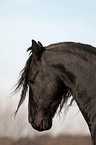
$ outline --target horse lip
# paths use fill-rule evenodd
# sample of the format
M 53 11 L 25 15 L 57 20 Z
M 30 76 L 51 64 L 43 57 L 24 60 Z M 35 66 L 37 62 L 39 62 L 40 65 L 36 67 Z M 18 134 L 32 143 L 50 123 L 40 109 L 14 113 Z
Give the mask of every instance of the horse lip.
M 36 130 L 40 132 L 46 131 L 51 129 L 52 125 L 53 124 L 51 124 L 46 127 L 37 127 L 35 124 L 31 123 L 30 123 L 32 127 Z
M 34 127 L 32 124 L 32 127 L 36 130 L 40 132 L 46 131 L 51 129 L 52 126 L 50 126 L 46 128 L 42 128 Z

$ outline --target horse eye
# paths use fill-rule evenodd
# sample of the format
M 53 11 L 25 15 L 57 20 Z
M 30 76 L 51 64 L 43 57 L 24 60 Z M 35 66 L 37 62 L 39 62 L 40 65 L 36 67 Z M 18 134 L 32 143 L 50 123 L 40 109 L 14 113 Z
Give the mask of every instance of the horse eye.
M 33 84 L 35 81 L 36 76 L 37 76 L 39 71 L 38 71 L 32 76 L 33 77 L 29 79 L 29 82 Z
M 29 80 L 29 81 L 32 85 L 34 82 L 34 80 Z

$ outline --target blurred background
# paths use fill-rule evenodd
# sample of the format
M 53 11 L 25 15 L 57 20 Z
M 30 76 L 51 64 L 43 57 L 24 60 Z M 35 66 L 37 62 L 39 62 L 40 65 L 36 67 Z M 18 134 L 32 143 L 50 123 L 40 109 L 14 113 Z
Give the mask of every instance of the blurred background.
M 54 43 L 68 41 L 80 42 L 96 46 L 96 1 L 94 0 L 63 0 L 21 0 L 0 0 L 0 136 L 7 137 L 11 137 L 15 139 L 18 139 L 22 137 L 33 137 L 38 135 L 42 135 L 49 134 L 53 136 L 58 136 L 59 134 L 80 135 L 89 135 L 89 131 L 85 121 L 80 112 L 75 102 L 66 115 L 63 108 L 61 115 L 56 114 L 53 121 L 53 126 L 51 130 L 43 133 L 39 133 L 32 128 L 28 122 L 28 109 L 27 105 L 28 101 L 28 93 L 24 103 L 20 109 L 15 119 L 14 118 L 13 114 L 16 109 L 20 96 L 20 92 L 13 96 L 10 94 L 14 89 L 14 87 L 18 80 L 19 74 L 22 69 L 23 68 L 28 57 L 28 53 L 26 52 L 27 48 L 31 46 L 31 40 L 33 39 L 37 41 L 41 41 L 44 46 Z

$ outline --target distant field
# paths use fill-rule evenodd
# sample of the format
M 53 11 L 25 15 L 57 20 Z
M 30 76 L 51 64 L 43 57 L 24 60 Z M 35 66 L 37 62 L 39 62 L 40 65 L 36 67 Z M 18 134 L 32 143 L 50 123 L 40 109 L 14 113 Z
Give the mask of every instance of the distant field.
M 49 137 L 51 136 L 46 136 L 36 137 L 33 139 L 24 138 L 20 139 L 17 141 L 15 141 L 11 140 L 13 139 L 0 137 L 0 145 L 92 145 L 91 140 L 92 139 L 88 136 L 70 136 L 62 135 L 60 136 L 59 136 L 55 138 Z

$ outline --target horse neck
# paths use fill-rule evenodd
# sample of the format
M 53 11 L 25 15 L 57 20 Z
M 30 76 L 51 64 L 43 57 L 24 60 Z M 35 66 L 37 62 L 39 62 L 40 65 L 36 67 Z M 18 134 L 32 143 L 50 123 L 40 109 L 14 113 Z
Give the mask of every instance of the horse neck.
M 66 48 L 63 44 L 58 47 L 59 46 L 54 46 L 53 50 L 52 48 L 51 48 L 46 51 L 47 57 L 47 61 L 52 67 L 52 68 L 56 69 L 57 75 L 59 75 L 63 81 L 64 83 L 69 89 L 73 97 L 77 103 L 85 119 L 88 124 L 90 130 L 92 134 L 96 131 L 96 127 L 95 127 L 95 131 L 93 128 L 94 128 L 94 124 L 96 126 L 96 55 L 93 54 L 95 53 L 90 53 L 90 51 L 88 52 L 83 49 L 82 50 L 83 45 L 79 48 L 76 46 L 66 45 Z M 93 47 L 92 49 L 94 50 Z M 94 52 L 96 53 L 96 51 Z

